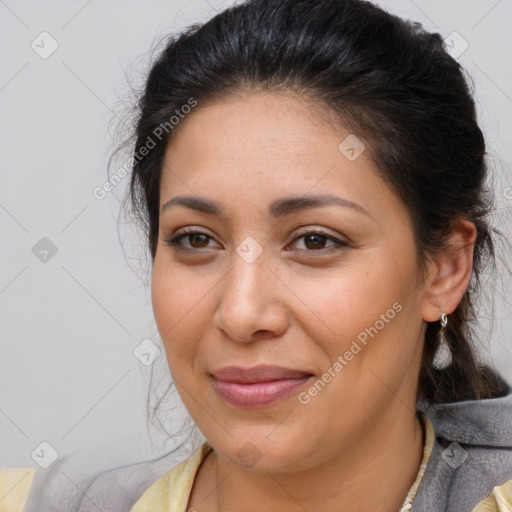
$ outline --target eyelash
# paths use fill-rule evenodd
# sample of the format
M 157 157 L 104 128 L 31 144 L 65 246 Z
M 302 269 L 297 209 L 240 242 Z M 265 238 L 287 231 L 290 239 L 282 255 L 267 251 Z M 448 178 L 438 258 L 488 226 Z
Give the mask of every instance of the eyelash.
M 314 249 L 310 250 L 306 249 L 300 249 L 298 250 L 313 253 L 317 252 L 328 253 L 337 251 L 349 246 L 348 242 L 340 240 L 321 230 L 311 230 L 299 234 L 291 243 L 295 242 L 299 239 L 311 235 L 320 235 L 335 243 L 336 245 L 326 249 Z M 164 243 L 172 246 L 175 251 L 200 251 L 204 248 L 192 248 L 192 249 L 184 247 L 180 244 L 181 239 L 193 234 L 199 234 L 204 235 L 210 239 L 214 239 L 202 231 L 192 228 L 186 228 L 167 239 L 163 240 Z

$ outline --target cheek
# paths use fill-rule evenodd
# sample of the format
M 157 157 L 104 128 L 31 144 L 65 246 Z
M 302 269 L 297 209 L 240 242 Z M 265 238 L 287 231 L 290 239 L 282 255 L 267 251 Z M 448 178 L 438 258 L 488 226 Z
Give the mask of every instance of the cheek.
M 165 344 L 168 337 L 177 321 L 176 307 L 179 302 L 179 293 L 177 283 L 171 277 L 171 273 L 163 271 L 162 267 L 158 262 L 158 256 L 154 264 L 151 289 L 152 305 L 155 320 L 162 340 Z
M 386 313 L 401 296 L 400 284 L 392 276 L 387 265 L 380 264 L 371 258 L 364 257 L 356 264 L 347 266 L 330 275 L 325 275 L 320 279 L 316 276 L 296 278 L 290 287 L 302 301 L 306 307 L 307 328 L 311 335 L 311 339 L 321 340 L 330 351 L 339 349 L 340 341 L 354 338 L 367 327 L 379 319 L 379 315 Z M 390 316 L 396 311 L 392 310 Z
M 302 321 L 302 327 L 308 336 L 327 357 L 331 364 L 342 357 L 344 373 L 350 380 L 338 379 L 338 385 L 365 378 L 374 381 L 370 369 L 387 375 L 391 372 L 406 373 L 417 353 L 417 341 L 421 324 L 421 288 L 414 285 L 417 271 L 413 252 L 387 252 L 375 249 L 354 255 L 344 268 L 322 279 L 297 279 L 294 289 L 308 307 Z
M 170 270 L 167 266 L 160 264 L 155 257 L 155 263 L 153 271 L 151 292 L 153 311 L 158 330 L 166 351 L 169 367 L 173 375 L 177 375 L 187 368 L 189 370 L 193 362 L 205 325 L 211 313 L 207 312 L 208 304 L 208 292 L 209 286 L 202 287 L 199 282 L 195 282 L 193 287 L 187 273 L 176 270 Z

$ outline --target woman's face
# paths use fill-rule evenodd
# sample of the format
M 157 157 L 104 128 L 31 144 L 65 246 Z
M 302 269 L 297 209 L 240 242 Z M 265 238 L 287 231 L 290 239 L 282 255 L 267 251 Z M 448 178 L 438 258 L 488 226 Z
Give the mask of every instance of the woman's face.
M 422 312 L 427 294 L 419 271 L 411 224 L 405 207 L 377 173 L 367 151 L 351 133 L 326 122 L 314 105 L 294 96 L 254 92 L 200 105 L 178 127 L 166 151 L 161 186 L 159 239 L 152 276 L 153 310 L 172 374 L 181 397 L 196 424 L 220 456 L 241 467 L 280 471 L 310 468 L 327 460 L 335 453 L 350 454 L 364 442 L 382 440 L 385 431 L 414 413 L 425 323 Z M 201 233 L 183 236 L 173 244 L 166 243 L 175 233 L 182 234 L 184 227 Z M 214 203 L 219 210 L 212 213 L 208 203 Z M 168 203 L 179 196 L 188 201 Z M 327 194 L 339 202 L 325 202 Z

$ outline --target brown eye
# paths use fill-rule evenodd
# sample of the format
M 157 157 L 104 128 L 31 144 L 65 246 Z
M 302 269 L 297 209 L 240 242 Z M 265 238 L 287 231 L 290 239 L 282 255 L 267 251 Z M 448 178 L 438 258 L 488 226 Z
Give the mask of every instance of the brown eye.
M 189 250 L 207 248 L 210 240 L 213 240 L 213 238 L 206 234 L 200 231 L 191 229 L 179 232 L 164 241 L 164 243 L 174 246 L 175 249 L 180 250 Z M 184 245 L 181 240 L 187 240 L 191 246 Z
M 306 242 L 305 243 L 306 247 L 309 249 L 321 249 L 325 244 L 328 238 L 324 236 L 319 234 L 312 234 L 304 237 Z
M 188 236 L 188 240 L 191 241 L 191 245 L 195 248 L 200 248 L 205 246 L 209 243 L 208 242 L 209 237 L 206 235 L 202 233 L 194 233 L 186 235 L 183 236 Z M 193 245 L 197 242 L 198 246 Z
M 311 231 L 302 234 L 294 240 L 294 244 L 299 240 L 303 239 L 304 248 L 299 248 L 299 250 L 309 252 L 329 252 L 347 247 L 349 244 L 330 235 L 319 231 Z M 325 244 L 332 241 L 331 245 L 327 245 Z
M 299 240 L 304 239 L 304 248 L 299 248 L 300 251 L 314 253 L 312 252 L 326 253 L 345 248 L 349 245 L 348 242 L 340 240 L 326 233 L 318 231 L 309 231 L 297 237 L 292 243 L 295 243 Z M 177 233 L 163 242 L 172 245 L 176 250 L 183 251 L 191 251 L 212 247 L 207 244 L 214 239 L 205 233 L 194 229 L 189 229 Z M 189 245 L 183 243 L 183 240 L 187 240 Z

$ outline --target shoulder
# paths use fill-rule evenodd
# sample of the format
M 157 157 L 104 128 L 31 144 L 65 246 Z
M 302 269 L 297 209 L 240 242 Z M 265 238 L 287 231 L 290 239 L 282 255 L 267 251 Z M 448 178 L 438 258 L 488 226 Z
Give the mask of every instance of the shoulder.
M 492 493 L 475 507 L 472 512 L 510 512 L 512 509 L 512 478 L 503 484 L 494 488 Z
M 35 474 L 35 469 L 32 467 L 19 467 L 17 468 L 0 468 L 0 510 L 8 512 L 21 512 L 25 506 Z
M 472 511 L 478 512 L 512 510 L 512 501 L 510 497 L 510 480 L 512 480 L 512 391 L 509 387 L 508 395 L 499 398 L 442 404 L 429 407 L 419 407 L 431 420 L 435 434 L 435 438 L 430 458 L 413 505 L 414 512 L 437 510 L 445 510 L 449 512 Z
M 97 512 L 99 507 L 104 511 L 126 512 L 131 510 L 149 490 L 164 480 L 167 475 L 171 474 L 173 470 L 182 465 L 183 455 L 182 447 L 187 451 L 191 448 L 182 446 L 180 450 L 176 449 L 159 459 L 132 464 L 103 472 L 90 481 L 88 486 L 83 487 L 82 498 L 77 507 L 72 509 L 75 512 Z M 160 509 L 153 507 L 140 509 L 146 512 L 155 512 Z
M 149 487 L 130 510 L 130 512 L 146 512 L 150 510 L 153 512 L 164 512 L 170 510 L 177 512 L 186 511 L 188 501 L 196 474 L 199 467 L 206 456 L 212 449 L 208 442 L 204 442 L 192 455 L 183 462 L 161 477 Z
M 137 463 L 105 471 L 93 476 L 83 477 L 78 481 L 73 477 L 70 481 L 69 471 L 63 471 L 62 463 L 46 471 L 39 471 L 32 467 L 0 468 L 0 512 L 30 512 L 44 510 L 57 510 L 61 512 L 95 512 L 99 510 L 113 512 L 125 512 L 131 510 L 149 512 L 169 511 L 164 505 L 184 502 L 186 507 L 189 495 L 197 470 L 205 456 L 212 448 L 206 441 L 183 462 L 183 451 L 179 448 L 155 460 Z M 185 446 L 189 454 L 191 447 Z M 180 510 L 174 507 L 170 510 Z

